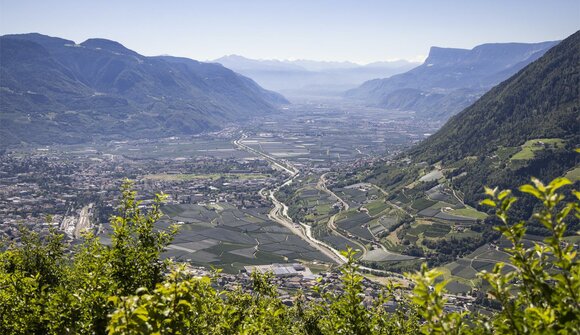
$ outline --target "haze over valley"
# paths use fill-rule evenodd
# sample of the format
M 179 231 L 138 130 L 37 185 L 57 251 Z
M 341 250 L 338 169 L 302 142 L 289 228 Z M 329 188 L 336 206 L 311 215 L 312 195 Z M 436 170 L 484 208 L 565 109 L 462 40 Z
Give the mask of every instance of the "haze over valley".
M 262 86 L 280 92 L 286 96 L 298 98 L 324 96 L 339 96 L 345 91 L 356 87 L 368 80 L 379 78 L 385 78 L 411 69 L 419 64 L 418 62 L 410 62 L 405 60 L 385 61 L 379 61 L 363 65 L 350 62 L 332 62 L 301 60 L 292 61 L 282 60 L 255 60 L 236 55 L 229 55 L 213 60 L 213 62 L 219 63 L 235 71 L 253 78 Z

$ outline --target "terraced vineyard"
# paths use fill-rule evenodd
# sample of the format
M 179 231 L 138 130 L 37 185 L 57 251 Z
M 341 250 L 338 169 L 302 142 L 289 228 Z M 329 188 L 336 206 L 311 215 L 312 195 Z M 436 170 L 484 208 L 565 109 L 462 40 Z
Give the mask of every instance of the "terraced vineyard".
M 283 190 L 281 196 L 290 208 L 289 212 L 295 221 L 304 223 L 312 227 L 313 235 L 319 240 L 339 250 L 343 250 L 349 247 L 361 250 L 360 256 L 363 261 L 382 262 L 414 259 L 416 257 L 396 253 L 388 251 L 380 242 L 381 237 L 400 224 L 403 219 L 408 216 L 402 211 L 388 204 L 384 195 L 380 190 L 369 184 L 352 185 L 344 188 L 337 188 L 332 191 L 328 190 L 324 184 L 324 176 L 310 175 L 302 180 L 297 184 Z
M 348 186 L 334 189 L 352 208 L 340 214 L 336 219 L 338 229 L 344 231 L 347 236 L 363 243 L 380 246 L 390 252 L 409 257 L 407 259 L 394 257 L 377 258 L 377 252 L 363 258 L 368 266 L 398 272 L 410 271 L 426 260 L 432 267 L 456 261 L 454 272 L 462 272 L 465 266 L 460 257 L 467 257 L 470 253 L 496 239 L 498 234 L 487 224 L 483 224 L 488 215 L 464 204 L 462 194 L 451 188 L 449 178 L 454 167 L 444 169 L 438 164 L 429 165 L 424 163 L 411 165 L 404 164 L 387 168 L 393 180 L 390 184 L 385 184 L 388 192 L 373 183 L 381 181 L 361 175 L 353 176 L 339 184 Z M 473 277 L 456 277 L 456 289 L 466 291 L 464 285 L 474 286 Z M 468 263 L 470 267 L 489 268 L 494 264 L 483 258 Z M 404 171 L 407 177 L 411 171 L 414 178 L 402 179 L 403 184 L 397 180 L 398 171 Z M 475 269 L 471 268 L 464 271 L 471 273 Z M 342 175 L 337 179 L 345 179 Z

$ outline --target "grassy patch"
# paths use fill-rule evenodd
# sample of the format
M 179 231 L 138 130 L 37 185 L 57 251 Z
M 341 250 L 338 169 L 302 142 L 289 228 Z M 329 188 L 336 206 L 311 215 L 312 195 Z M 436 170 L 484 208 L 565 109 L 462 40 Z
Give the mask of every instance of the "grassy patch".
M 432 206 L 436 204 L 436 202 L 434 201 L 423 198 L 419 198 L 412 203 L 411 207 L 416 210 L 419 211 L 421 211 Z
M 577 167 L 567 172 L 565 176 L 567 178 L 573 182 L 578 181 L 580 181 L 580 167 Z
M 447 225 L 442 224 L 434 223 L 428 229 L 424 230 L 424 235 L 425 237 L 436 238 L 440 238 L 445 236 L 450 232 L 451 228 Z
M 328 215 L 330 212 L 332 208 L 330 204 L 326 203 L 328 204 L 321 204 L 317 206 L 316 205 L 316 210 L 318 214 L 323 215 Z
M 559 148 L 564 146 L 564 141 L 556 138 L 557 139 L 538 139 L 530 140 L 525 143 L 521 146 L 521 150 L 512 156 L 511 160 L 528 160 L 533 159 L 535 155 L 534 152 L 542 150 L 549 147 L 555 148 Z
M 384 250 L 380 249 L 376 249 L 368 252 L 366 256 L 363 259 L 364 261 L 381 262 L 399 261 L 415 259 L 415 257 L 411 256 L 398 254 L 389 252 L 385 252 Z
M 369 213 L 369 215 L 374 217 L 376 216 L 388 208 L 388 205 L 382 200 L 377 200 L 365 205 Z
M 496 153 L 498 157 L 501 161 L 505 161 L 509 160 L 512 156 L 521 150 L 521 148 L 519 147 L 499 147 Z
M 465 207 L 467 208 L 457 209 L 453 210 L 449 212 L 449 214 L 459 216 L 469 217 L 477 219 L 484 219 L 488 216 L 486 213 L 480 212 L 475 209 L 471 207 Z

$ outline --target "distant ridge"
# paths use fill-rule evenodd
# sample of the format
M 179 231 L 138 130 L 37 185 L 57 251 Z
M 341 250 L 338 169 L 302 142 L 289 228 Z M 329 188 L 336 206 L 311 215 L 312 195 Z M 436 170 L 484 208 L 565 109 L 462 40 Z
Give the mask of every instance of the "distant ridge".
M 547 51 L 544 55 L 492 89 L 470 106 L 451 118 L 441 129 L 388 164 L 375 164 L 354 173 L 361 176 L 361 180 L 379 185 L 389 192 L 392 196 L 416 194 L 411 190 L 421 189 L 426 190 L 438 184 L 453 189 L 466 204 L 483 211 L 488 209 L 478 204 L 484 197 L 484 186 L 512 189 L 520 198 L 510 211 L 513 218 L 528 219 L 534 208 L 535 202 L 529 197 L 518 193 L 517 187 L 530 182 L 531 177 L 535 177 L 545 182 L 565 176 L 576 183 L 575 188 L 580 184 L 580 155 L 574 150 L 580 147 L 580 30 Z M 543 234 L 548 232 L 539 223 L 528 230 L 532 234 Z M 436 172 L 437 180 L 427 181 L 422 177 Z
M 350 62 L 299 60 L 290 61 L 284 60 L 256 60 L 237 55 L 228 55 L 212 61 L 221 64 L 253 79 L 266 88 L 295 95 L 339 95 L 346 89 L 353 88 L 370 79 L 380 77 L 386 77 L 406 71 L 416 66 L 416 63 L 401 60 L 377 62 L 366 65 L 361 65 Z
M 126 48 L 120 43 L 104 39 L 90 39 L 79 44 L 69 40 L 34 33 L 19 35 L 0 36 L 0 142 L 2 147 L 24 143 L 44 144 L 57 143 L 81 143 L 97 138 L 149 138 L 198 133 L 205 130 L 218 129 L 225 123 L 274 112 L 276 105 L 289 102 L 279 94 L 263 89 L 253 81 L 218 64 L 201 63 L 190 59 L 167 57 L 146 57 Z
M 378 79 L 367 81 L 359 87 L 346 92 L 345 96 L 355 99 L 364 100 L 366 103 L 392 109 L 408 110 L 417 112 L 418 116 L 444 120 L 460 111 L 472 103 L 489 89 L 517 72 L 528 64 L 536 60 L 557 43 L 552 41 L 539 43 L 495 43 L 479 45 L 470 50 L 463 49 L 432 47 L 428 57 L 423 64 L 407 72 L 384 79 Z
M 432 162 L 454 160 L 469 156 L 489 155 L 500 147 L 509 147 L 522 145 L 528 140 L 538 138 L 562 138 L 573 141 L 571 144 L 580 144 L 580 31 L 575 33 L 550 50 L 546 54 L 488 92 L 471 106 L 449 120 L 439 131 L 411 150 L 411 154 L 419 159 Z

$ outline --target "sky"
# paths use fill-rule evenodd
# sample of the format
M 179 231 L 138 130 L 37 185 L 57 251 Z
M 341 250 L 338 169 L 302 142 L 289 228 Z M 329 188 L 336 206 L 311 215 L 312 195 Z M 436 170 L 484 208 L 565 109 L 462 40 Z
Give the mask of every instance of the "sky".
M 258 59 L 305 59 L 364 63 L 400 59 L 420 61 L 426 57 L 431 46 L 469 48 L 485 43 L 500 42 L 535 42 L 563 39 L 580 29 L 580 0 L 402 0 L 398 1 L 380 0 L 178 0 L 152 1 L 115 0 L 0 0 L 0 35 L 33 32 L 70 39 L 78 43 L 96 37 L 114 40 L 139 53 L 149 56 L 165 54 L 209 61 L 225 55 L 235 54 Z

